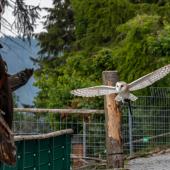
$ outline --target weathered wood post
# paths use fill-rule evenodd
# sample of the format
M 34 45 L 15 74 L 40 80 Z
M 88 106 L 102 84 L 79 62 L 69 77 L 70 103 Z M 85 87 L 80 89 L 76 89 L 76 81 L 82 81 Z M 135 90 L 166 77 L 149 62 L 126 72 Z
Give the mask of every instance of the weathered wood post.
M 120 111 L 119 107 L 117 103 L 114 99 L 116 96 L 116 94 L 112 94 L 110 95 L 106 95 L 105 98 L 105 122 L 106 136 L 106 140 L 107 160 L 107 167 L 110 168 L 121 168 L 124 166 L 123 149 L 122 144 L 121 125 L 121 119 L 122 115 Z M 102 77 L 103 75 L 103 81 L 104 85 L 107 85 L 114 86 L 116 82 L 117 82 L 119 78 L 118 77 L 117 71 L 104 71 Z

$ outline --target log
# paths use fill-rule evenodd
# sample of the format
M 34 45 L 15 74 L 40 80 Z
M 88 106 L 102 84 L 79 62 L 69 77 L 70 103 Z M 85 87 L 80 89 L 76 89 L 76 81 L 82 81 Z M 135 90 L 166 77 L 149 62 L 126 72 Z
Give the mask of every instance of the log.
M 66 130 L 62 130 L 49 133 L 45 134 L 35 135 L 22 135 L 14 136 L 14 140 L 16 141 L 29 140 L 38 140 L 47 139 L 49 138 L 58 136 L 66 134 L 72 134 L 73 132 L 73 130 L 71 129 L 64 129 Z
M 71 113 L 84 114 L 93 114 L 91 113 L 100 114 L 104 114 L 104 110 L 100 110 L 86 109 L 47 109 L 37 108 L 39 109 L 35 108 L 14 108 L 14 111 L 17 112 L 25 112 L 40 113 L 44 113 L 48 112 L 53 113 L 68 113 L 73 114 Z
M 105 97 L 105 119 L 106 137 L 106 141 L 107 161 L 107 167 L 110 168 L 123 168 L 124 166 L 123 147 L 122 143 L 121 126 L 121 122 L 122 114 L 119 108 L 119 106 L 117 102 L 113 99 L 116 97 L 116 94 L 111 94 L 106 96 Z M 104 71 L 103 74 L 103 81 L 104 85 L 114 86 L 115 84 L 118 80 L 118 76 L 116 71 Z

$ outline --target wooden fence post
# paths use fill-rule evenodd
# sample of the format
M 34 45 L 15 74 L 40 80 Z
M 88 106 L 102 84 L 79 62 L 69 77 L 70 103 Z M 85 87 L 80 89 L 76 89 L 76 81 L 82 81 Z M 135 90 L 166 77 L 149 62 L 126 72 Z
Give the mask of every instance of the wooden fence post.
M 107 161 L 107 168 L 122 168 L 124 167 L 123 148 L 122 144 L 121 125 L 121 119 L 122 115 L 120 111 L 119 107 L 117 103 L 114 99 L 116 96 L 116 94 L 113 94 L 105 96 L 105 121 L 106 137 L 106 141 Z M 118 77 L 117 71 L 104 71 L 102 77 L 103 75 L 103 81 L 104 85 L 114 86 L 116 82 L 117 82 L 119 78 Z

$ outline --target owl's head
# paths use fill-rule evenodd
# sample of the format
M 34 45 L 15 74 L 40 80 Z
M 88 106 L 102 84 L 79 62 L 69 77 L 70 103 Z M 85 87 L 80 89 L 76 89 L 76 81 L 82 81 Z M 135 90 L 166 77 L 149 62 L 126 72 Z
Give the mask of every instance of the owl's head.
M 120 81 L 116 83 L 116 91 L 120 93 L 120 92 L 124 92 L 128 90 L 128 84 L 126 82 Z

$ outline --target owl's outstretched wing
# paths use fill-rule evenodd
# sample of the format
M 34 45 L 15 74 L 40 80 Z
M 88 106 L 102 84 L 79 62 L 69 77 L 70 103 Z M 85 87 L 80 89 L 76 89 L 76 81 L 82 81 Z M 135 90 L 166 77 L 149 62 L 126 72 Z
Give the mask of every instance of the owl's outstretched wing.
M 155 82 L 159 80 L 165 76 L 169 73 L 170 73 L 170 64 L 167 65 L 156 70 L 138 79 L 134 81 L 129 84 L 129 90 L 132 91 L 138 90 L 146 87 L 153 84 Z
M 99 96 L 106 95 L 114 93 L 117 93 L 116 89 L 114 88 L 116 87 L 108 86 L 100 85 L 102 86 L 97 86 L 86 88 L 79 89 L 73 90 L 72 89 L 71 94 L 78 96 L 86 97 L 90 97 Z

